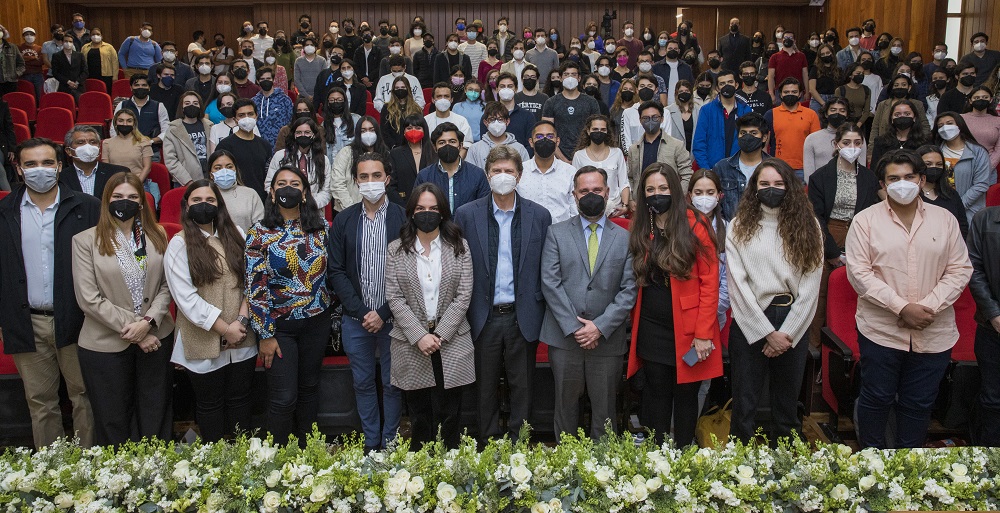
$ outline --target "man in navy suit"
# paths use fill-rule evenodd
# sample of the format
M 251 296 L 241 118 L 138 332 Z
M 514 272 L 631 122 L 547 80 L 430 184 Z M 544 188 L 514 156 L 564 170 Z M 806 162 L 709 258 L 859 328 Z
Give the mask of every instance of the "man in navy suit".
M 389 177 L 388 161 L 378 153 L 369 152 L 361 156 L 353 174 L 363 201 L 345 209 L 336 216 L 332 225 L 329 249 L 329 277 L 332 288 L 343 305 L 342 335 L 344 348 L 350 362 L 358 410 L 365 436 L 365 451 L 382 448 L 396 436 L 402 410 L 402 393 L 390 383 L 391 367 L 390 345 L 391 315 L 385 292 L 385 263 L 388 244 L 399 237 L 401 228 L 407 221 L 404 208 L 388 201 L 385 192 Z M 376 350 L 378 350 L 383 390 L 383 415 L 380 415 L 376 381 Z
M 127 167 L 102 162 L 98 160 L 101 144 L 100 134 L 93 126 L 80 124 L 76 126 L 66 134 L 64 147 L 69 163 L 60 174 L 60 182 L 77 192 L 82 192 L 93 196 L 98 199 L 102 198 L 105 185 L 110 177 L 120 172 L 131 172 Z
M 492 194 L 461 206 L 455 214 L 455 221 L 463 229 L 472 257 L 474 274 L 473 295 L 467 314 L 474 339 L 479 406 L 478 433 L 481 441 L 500 435 L 498 388 L 505 368 L 510 392 L 511 411 L 507 429 L 512 439 L 516 439 L 523 423 L 528 420 L 532 406 L 532 383 L 537 343 L 545 309 L 541 286 L 541 261 L 542 247 L 551 219 L 548 209 L 518 196 L 515 189 L 523 169 L 520 154 L 508 145 L 496 145 L 488 154 L 485 166 Z

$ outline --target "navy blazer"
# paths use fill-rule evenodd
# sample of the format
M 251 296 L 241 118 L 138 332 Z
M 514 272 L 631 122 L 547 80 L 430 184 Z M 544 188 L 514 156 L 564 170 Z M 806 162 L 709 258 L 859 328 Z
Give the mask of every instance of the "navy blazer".
M 330 242 L 328 249 L 328 279 L 331 287 L 342 304 L 344 314 L 359 320 L 363 318 L 370 310 L 364 303 L 359 279 L 358 256 L 359 222 L 364 202 L 353 205 L 338 213 L 332 224 Z M 399 238 L 401 228 L 407 221 L 404 209 L 386 198 L 386 232 L 387 244 Z M 383 321 L 388 322 L 391 312 L 387 301 L 376 309 Z
M 522 197 L 517 197 L 516 207 L 520 212 L 521 242 L 520 257 L 517 264 L 515 290 L 515 307 L 517 323 L 523 337 L 530 342 L 538 341 L 545 308 L 545 303 L 541 288 L 541 259 L 542 249 L 551 220 L 551 215 L 547 209 Z M 474 340 L 478 338 L 492 311 L 494 292 L 489 252 L 489 222 L 493 209 L 493 199 L 491 195 L 460 206 L 455 215 L 455 222 L 461 227 L 469 247 L 473 264 L 473 294 L 467 313 Z
M 107 182 L 110 177 L 120 172 L 130 172 L 129 168 L 108 163 L 98 162 L 95 172 L 94 192 L 93 196 L 100 200 L 102 199 L 104 189 Z M 67 162 L 64 165 L 59 175 L 59 182 L 67 186 L 74 191 L 82 193 L 83 191 L 78 175 L 71 159 L 67 158 Z

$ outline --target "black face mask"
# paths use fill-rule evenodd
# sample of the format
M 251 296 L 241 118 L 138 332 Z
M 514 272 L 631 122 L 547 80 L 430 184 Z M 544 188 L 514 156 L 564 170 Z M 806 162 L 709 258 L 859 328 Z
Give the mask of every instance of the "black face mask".
M 523 79 L 523 84 L 525 89 L 529 90 L 533 90 L 537 85 L 537 79 L 531 78 L 525 78 L 527 79 Z
M 299 189 L 289 186 L 285 186 L 274 191 L 274 197 L 278 205 L 287 209 L 293 209 L 299 206 L 303 200 L 303 192 Z
M 758 44 L 764 43 L 763 42 L 763 38 L 761 37 L 754 37 L 753 39 L 753 43 Z
M 744 153 L 752 153 L 758 151 L 763 145 L 763 139 L 750 134 L 744 134 L 738 138 L 738 143 L 740 150 Z
M 730 84 L 723 87 L 720 91 L 720 95 L 724 98 L 728 99 L 734 97 L 736 92 L 736 87 Z
M 121 199 L 119 200 L 111 201 L 108 205 L 109 213 L 115 218 L 120 221 L 126 221 L 134 218 L 140 212 L 140 203 L 126 199 Z
M 781 97 L 782 102 L 786 107 L 790 107 L 797 103 L 800 97 L 797 95 L 788 94 Z
M 778 52 L 774 49 L 767 49 L 765 52 L 765 57 L 769 58 Z
M 429 211 L 415 212 L 412 219 L 414 226 L 420 231 L 428 234 L 439 228 L 443 218 L 439 212 Z
M 232 73 L 237 79 L 244 80 L 250 75 L 248 69 L 240 67 L 242 68 L 235 68 Z
M 915 121 L 913 117 L 904 116 L 902 117 L 893 118 L 891 122 L 892 126 L 898 130 L 904 130 L 914 127 Z
M 135 88 L 132 92 L 134 97 L 139 98 L 137 99 L 142 99 L 146 98 L 149 94 L 150 89 L 142 87 L 144 88 Z
M 594 143 L 599 145 L 604 144 L 608 140 L 609 134 L 606 132 L 594 131 L 589 133 L 590 140 Z
M 248 57 L 252 56 L 253 52 L 253 49 L 248 48 L 244 48 L 241 52 L 243 56 Z
M 721 61 L 720 60 L 716 58 L 711 58 L 713 59 L 709 59 L 708 63 L 711 69 L 712 68 L 716 68 L 721 65 Z
M 827 116 L 827 121 L 829 126 L 834 128 L 838 128 L 845 122 L 847 118 L 842 114 L 832 114 Z
M 711 88 L 709 87 L 698 87 L 697 86 L 696 91 L 699 97 L 704 98 L 708 98 L 709 94 L 710 96 Z
M 200 108 L 196 106 L 192 105 L 187 106 L 183 107 L 183 115 L 188 118 L 198 118 L 200 114 Z
M 561 80 L 551 80 L 550 82 L 554 91 L 557 92 L 561 91 L 562 87 L 562 83 Z
M 887 41 L 880 41 L 877 46 L 879 50 L 884 50 L 888 48 L 891 42 Z
M 894 98 L 905 98 L 909 92 L 909 89 L 904 87 L 894 87 L 891 91 L 891 96 Z
M 408 90 L 404 89 L 393 89 L 393 94 L 396 98 L 401 100 L 407 97 L 410 93 Z
M 424 40 L 423 44 L 424 48 L 430 49 L 431 48 L 434 46 L 434 42 L 430 40 Z
M 273 81 L 271 80 L 262 80 L 258 82 L 258 84 L 263 91 L 270 91 L 273 87 Z
M 328 50 L 333 48 L 335 44 L 331 41 L 327 40 L 322 43 L 323 48 Z
M 655 94 L 655 90 L 648 88 L 640 88 L 638 91 L 638 95 L 641 101 L 648 101 L 652 100 Z
M 741 77 L 742 81 L 742 82 L 745 86 L 750 87 L 754 86 L 756 83 L 756 75 L 745 75 Z
M 985 99 L 977 99 L 979 100 L 972 101 L 970 105 L 974 110 L 983 111 L 989 107 L 990 101 Z
M 287 42 L 287 40 L 283 38 L 279 38 L 275 40 L 275 46 L 282 47 L 284 47 Z
M 383 36 L 387 35 L 389 31 L 387 27 L 380 27 L 380 34 Z
M 583 216 L 592 218 L 600 216 L 604 213 L 606 204 L 606 199 L 601 195 L 591 192 L 578 199 L 578 207 L 580 212 Z
M 215 41 L 215 45 L 218 47 L 220 47 L 224 45 L 224 41 L 220 39 L 216 39 Z
M 219 211 L 218 206 L 207 202 L 201 202 L 188 207 L 187 213 L 189 218 L 196 223 L 200 225 L 207 225 L 214 222 L 216 220 Z
M 947 80 L 939 80 L 941 79 L 933 81 L 933 86 L 935 90 L 942 90 L 946 88 L 948 83 Z
M 852 82 L 858 85 L 862 84 L 864 80 L 864 75 L 862 74 L 858 74 L 851 77 Z
M 372 42 L 372 35 L 369 33 L 367 33 L 362 36 L 362 39 L 363 43 L 368 44 Z
M 309 26 L 309 22 L 304 21 L 300 23 L 300 27 L 303 29 L 307 29 Z
M 794 44 L 794 40 L 790 39 L 791 38 L 786 38 L 785 40 L 784 38 L 782 45 L 786 48 L 791 48 Z
M 677 98 L 678 102 L 685 103 L 690 102 L 693 96 L 692 93 L 688 92 L 681 92 L 683 93 L 678 93 Z
M 267 29 L 265 28 L 261 28 L 258 30 L 258 34 L 262 37 L 266 36 L 267 32 Z
M 630 102 L 634 99 L 635 95 L 635 91 L 621 91 L 621 100 L 627 103 Z
M 334 65 L 338 65 L 342 63 L 343 59 L 339 54 L 333 54 L 330 58 L 330 62 Z
M 225 106 L 227 107 L 223 107 L 219 108 L 219 110 L 220 114 L 224 116 L 224 118 L 232 118 L 234 115 L 234 108 L 231 106 Z
M 976 77 L 971 75 L 966 75 L 959 79 L 960 84 L 966 87 L 970 87 L 975 84 Z
M 345 108 L 345 101 L 335 101 L 329 103 L 327 110 L 332 114 L 336 116 L 340 115 L 344 112 Z
M 598 92 L 599 88 L 596 86 L 588 86 L 584 88 L 584 93 L 590 96 L 595 96 Z
M 678 34 L 681 36 L 688 36 L 689 34 L 689 29 L 685 28 L 682 28 L 678 30 Z
M 548 158 L 552 156 L 556 149 L 556 144 L 554 140 L 544 138 L 542 139 L 536 139 L 534 143 L 534 150 L 535 154 L 542 158 Z
M 438 156 L 442 163 L 449 164 L 453 163 L 459 159 L 460 153 L 459 148 L 450 144 L 445 144 L 437 150 Z
M 873 33 L 875 29 L 875 25 L 869 24 L 864 26 L 865 31 L 866 31 L 869 33 Z
M 822 63 L 828 64 L 833 62 L 833 56 L 831 55 L 827 55 L 823 56 L 819 56 Z
M 116 132 L 125 135 L 129 135 L 133 131 L 134 127 L 133 125 L 115 125 Z
M 928 183 L 936 184 L 943 177 L 944 173 L 944 169 L 940 167 L 928 167 L 924 169 L 924 174 Z
M 673 60 L 677 59 L 679 56 L 679 51 L 675 50 L 668 50 L 666 54 L 666 58 Z
M 308 147 L 312 145 L 314 141 L 314 136 L 307 136 L 303 135 L 301 136 L 297 136 L 295 139 L 296 144 L 301 147 Z
M 498 49 L 493 48 L 489 48 L 491 49 L 488 49 L 488 55 L 491 57 L 495 57 L 498 53 Z
M 670 208 L 672 202 L 672 198 L 670 194 L 656 194 L 651 196 L 646 197 L 646 202 L 650 210 L 655 214 L 661 214 L 667 212 Z
M 873 68 L 873 64 L 872 61 L 861 61 L 861 66 L 863 70 L 869 71 Z
M 768 187 L 757 190 L 757 197 L 761 204 L 770 208 L 776 208 L 780 206 L 784 198 L 786 193 L 785 189 L 781 189 L 773 187 Z
M 731 25 L 730 30 L 732 33 L 738 33 L 739 31 L 739 26 L 735 24 Z

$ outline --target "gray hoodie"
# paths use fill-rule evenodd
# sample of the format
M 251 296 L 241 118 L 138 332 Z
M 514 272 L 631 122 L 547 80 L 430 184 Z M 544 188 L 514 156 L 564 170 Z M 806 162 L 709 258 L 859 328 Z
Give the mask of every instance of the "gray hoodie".
M 476 166 L 485 170 L 485 165 L 488 154 L 492 148 L 497 145 L 492 140 L 487 131 L 482 138 L 471 146 L 466 156 L 466 161 Z M 508 145 L 516 150 L 521 156 L 522 162 L 530 159 L 529 154 L 521 143 L 517 142 L 515 136 L 508 132 L 504 134 L 506 138 L 502 144 Z

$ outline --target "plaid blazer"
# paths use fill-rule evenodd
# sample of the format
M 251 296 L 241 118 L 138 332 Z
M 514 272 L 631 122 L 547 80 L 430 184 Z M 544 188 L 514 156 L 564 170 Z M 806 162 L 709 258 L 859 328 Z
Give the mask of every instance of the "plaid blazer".
M 402 251 L 400 240 L 395 240 L 387 247 L 386 272 L 386 295 L 394 320 L 391 336 L 391 384 L 403 390 L 416 390 L 436 386 L 430 357 L 423 354 L 415 345 L 418 340 L 429 333 L 422 289 L 417 271 L 416 254 Z M 446 390 L 475 382 L 474 348 L 466 315 L 471 299 L 473 284 L 473 270 L 471 257 L 467 243 L 463 239 L 464 253 L 456 258 L 452 247 L 442 239 L 441 254 L 441 279 L 437 307 L 438 317 L 435 333 L 444 340 L 440 349 Z

